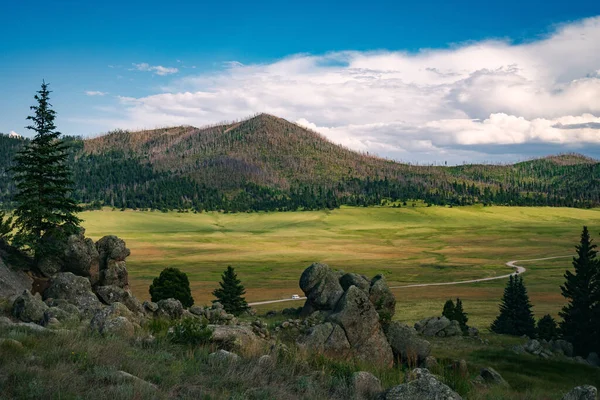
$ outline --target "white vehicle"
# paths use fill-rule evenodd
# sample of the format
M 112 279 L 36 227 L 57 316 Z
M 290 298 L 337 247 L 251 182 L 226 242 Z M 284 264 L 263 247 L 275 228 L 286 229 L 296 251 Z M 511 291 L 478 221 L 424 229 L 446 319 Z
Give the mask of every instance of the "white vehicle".
M 292 299 L 300 299 L 300 296 L 296 294 L 294 294 L 293 296 L 292 294 Z

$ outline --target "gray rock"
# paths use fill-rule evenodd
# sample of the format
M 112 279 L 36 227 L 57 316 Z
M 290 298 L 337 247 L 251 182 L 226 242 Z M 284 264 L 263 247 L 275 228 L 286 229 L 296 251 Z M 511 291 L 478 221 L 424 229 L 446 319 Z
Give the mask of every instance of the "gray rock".
M 597 396 L 597 391 L 596 387 L 589 385 L 580 386 L 576 387 L 563 396 L 561 400 L 596 400 Z
M 32 295 L 29 290 L 25 290 L 21 295 L 17 297 L 13 304 L 12 311 L 13 316 L 24 322 L 33 322 L 38 324 L 42 323 L 44 316 L 44 312 L 49 308 L 42 300 L 40 294 Z
M 201 317 L 206 315 L 205 309 L 203 307 L 197 306 L 192 306 L 188 308 L 189 312 L 193 314 Z
M 383 275 L 379 274 L 374 277 L 371 281 L 371 285 L 369 291 L 369 300 L 374 305 L 376 310 L 381 317 L 386 320 L 391 320 L 395 313 L 396 300 L 394 296 L 391 292 Z
M 144 308 L 137 298 L 132 294 L 130 290 L 121 288 L 122 287 L 112 286 L 100 286 L 96 288 L 96 293 L 102 302 L 109 305 L 115 302 L 119 302 L 124 304 L 128 308 L 132 311 L 138 313 L 144 313 Z
M 340 285 L 345 292 L 349 287 L 353 285 L 364 291 L 368 294 L 370 287 L 370 281 L 365 277 L 361 275 L 354 273 L 345 273 L 340 279 Z
M 351 378 L 351 382 L 357 399 L 373 399 L 376 395 L 382 391 L 381 381 L 371 373 L 364 371 L 360 371 L 352 374 Z
M 79 322 L 80 318 L 79 312 L 77 308 L 75 308 L 75 312 L 69 312 L 62 308 L 58 307 L 50 307 L 44 312 L 43 325 L 45 326 L 49 326 L 52 319 L 55 319 L 63 323 L 74 323 Z
M 157 311 L 158 311 L 158 304 L 154 302 L 152 302 L 144 301 L 143 304 L 144 309 L 148 312 L 153 313 Z
M 31 291 L 32 287 L 32 279 L 23 271 L 14 270 L 5 264 L 4 262 L 0 257 L 0 298 L 4 298 L 12 300 L 21 294 L 26 290 Z
M 96 311 L 101 308 L 101 303 L 92 290 L 90 282 L 86 277 L 77 276 L 70 272 L 58 273 L 50 282 L 50 286 L 44 291 L 44 299 L 54 299 L 65 300 L 79 309 L 81 313 L 88 317 L 94 315 Z
M 351 347 L 345 334 L 343 329 L 338 325 L 328 322 L 314 326 L 310 329 L 307 335 L 300 337 L 298 342 L 299 346 L 309 351 L 319 353 L 334 358 L 349 359 L 352 355 L 350 351 Z
M 452 320 L 449 326 L 447 327 L 442 331 L 437 334 L 439 336 L 445 337 L 462 336 L 463 334 L 460 325 L 458 321 Z
M 451 325 L 451 321 L 446 317 L 442 316 L 443 317 L 433 317 L 422 320 L 416 323 L 414 327 L 418 333 L 428 337 L 439 336 L 445 336 L 445 334 L 441 335 L 437 334 L 443 331 Z
M 591 366 L 598 367 L 600 366 L 600 358 L 597 353 L 593 352 L 591 353 L 590 353 L 586 359 L 586 360 Z
M 385 392 L 380 398 L 384 400 L 458 400 L 463 398 L 446 385 L 439 381 L 426 369 L 417 368 L 411 372 L 411 380 L 407 383 L 392 388 Z
M 156 314 L 159 317 L 167 318 L 172 319 L 178 319 L 182 317 L 183 313 L 183 307 L 180 301 L 172 298 L 168 298 L 170 299 L 161 300 L 157 303 L 158 307 Z
M 0 327 L 13 325 L 14 324 L 13 321 L 8 318 L 9 317 L 0 316 Z
M 423 366 L 429 370 L 438 367 L 439 364 L 438 363 L 436 358 L 432 356 L 428 356 L 429 357 L 426 357 L 424 363 L 423 361 Z
M 221 349 L 216 352 L 209 354 L 209 361 L 218 362 L 236 362 L 240 360 L 240 358 L 237 354 Z
M 213 330 L 212 334 L 211 341 L 220 347 L 230 349 L 228 350 L 245 351 L 254 350 L 258 348 L 261 342 L 261 341 L 250 326 L 238 325 L 209 325 L 207 326 Z
M 431 350 L 431 344 L 427 341 L 418 337 L 415 329 L 403 323 L 394 320 L 388 327 L 386 331 L 386 336 L 394 355 L 395 360 L 406 362 L 409 361 L 415 361 L 419 363 L 423 362 L 429 355 Z
M 99 254 L 100 270 L 106 269 L 108 260 L 123 261 L 130 255 L 130 251 L 123 240 L 113 235 L 109 235 L 102 238 L 96 243 L 96 247 Z
M 351 286 L 344 294 L 337 304 L 333 314 L 329 317 L 329 321 L 340 325 L 343 329 L 350 344 L 355 357 L 359 360 L 384 367 L 388 367 L 393 365 L 393 355 L 392 350 L 379 323 L 379 315 L 365 293 L 355 286 Z
M 540 355 L 541 351 L 542 352 L 543 348 L 540 342 L 534 339 L 530 339 L 524 346 L 525 351 L 532 354 L 536 355 Z
M 572 359 L 576 362 L 580 364 L 590 365 L 588 363 L 583 357 L 580 356 L 576 356 Z
M 480 375 L 482 382 L 488 385 L 495 385 L 504 387 L 509 388 L 509 385 L 497 371 L 490 367 L 481 370 Z
M 138 377 L 128 373 L 124 371 L 116 371 L 116 376 L 122 379 L 144 386 L 153 390 L 158 390 L 158 387 L 156 385 L 146 381 Z
M 310 266 L 302 273 L 299 284 L 307 298 L 306 303 L 310 305 L 310 310 L 333 310 L 335 306 L 344 293 L 339 281 L 339 276 L 325 264 L 315 263 Z
M 564 354 L 567 357 L 572 357 L 574 356 L 574 352 L 573 345 L 569 342 L 565 340 L 559 339 L 551 342 L 551 347 L 552 351 Z
M 468 327 L 468 336 L 473 337 L 478 337 L 479 335 L 479 330 L 477 328 L 473 327 Z
M 117 302 L 96 312 L 90 322 L 90 327 L 92 330 L 104 335 L 120 335 L 128 337 L 132 337 L 135 331 L 134 322 L 137 322 L 135 315 L 124 305 Z
M 100 270 L 100 276 L 99 281 L 100 285 L 104 286 L 108 286 L 112 285 L 117 286 L 123 288 L 128 288 L 129 284 L 128 279 L 128 272 L 126 268 L 126 262 L 124 261 L 108 260 L 105 269 Z
M 99 277 L 99 254 L 93 240 L 84 236 L 85 230 L 82 228 L 79 234 L 69 236 L 64 250 L 62 271 L 72 272 L 76 275 L 88 277 L 92 285 L 97 284 Z

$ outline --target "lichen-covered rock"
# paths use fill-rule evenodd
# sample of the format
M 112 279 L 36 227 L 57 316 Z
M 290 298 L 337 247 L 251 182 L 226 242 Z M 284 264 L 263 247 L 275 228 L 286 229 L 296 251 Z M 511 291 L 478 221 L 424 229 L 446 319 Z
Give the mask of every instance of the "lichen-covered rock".
M 597 400 L 597 388 L 593 386 L 589 385 L 580 386 L 576 387 L 563 396 L 562 400 Z
M 371 281 L 369 292 L 369 298 L 371 302 L 375 307 L 376 310 L 383 319 L 390 320 L 394 316 L 395 312 L 396 301 L 394 296 L 391 292 L 383 275 L 377 274 Z
M 154 302 L 144 301 L 143 304 L 144 309 L 148 312 L 151 313 L 155 313 L 157 310 L 158 312 L 158 304 Z
M 347 359 L 352 356 L 350 344 L 343 329 L 338 325 L 328 322 L 314 326 L 310 329 L 307 335 L 300 337 L 298 341 L 299 346 L 309 351 L 319 353 L 329 357 Z
M 441 382 L 426 369 L 417 368 L 410 373 L 411 380 L 407 383 L 392 388 L 385 392 L 380 398 L 384 400 L 461 400 L 462 398 L 448 386 Z
M 113 235 L 103 236 L 96 244 L 96 247 L 99 254 L 100 265 L 100 269 L 106 269 L 108 260 L 123 261 L 130 255 L 130 251 L 123 240 Z
M 116 302 L 119 302 L 123 304 L 134 313 L 144 313 L 144 308 L 137 298 L 132 294 L 130 290 L 121 288 L 122 287 L 112 286 L 100 286 L 96 288 L 96 293 L 97 295 L 103 303 L 109 305 Z
M 361 290 L 355 286 L 351 286 L 344 294 L 337 304 L 333 314 L 327 319 L 331 322 L 341 326 L 345 333 L 354 355 L 358 360 L 386 367 L 393 365 L 393 357 L 392 350 L 384 334 L 379 321 L 379 316 L 366 294 Z
M 44 299 L 58 299 L 65 300 L 69 303 L 75 306 L 86 316 L 92 316 L 97 310 L 101 308 L 101 303 L 92 290 L 90 282 L 86 277 L 77 276 L 70 272 L 64 272 L 56 275 L 50 282 L 49 286 L 44 293 Z
M 230 350 L 243 351 L 249 351 L 257 349 L 261 342 L 250 326 L 236 325 L 208 325 L 212 330 L 211 342 L 215 343 L 219 347 Z
M 364 371 L 359 371 L 352 374 L 351 379 L 351 383 L 355 394 L 357 399 L 373 399 L 376 395 L 382 391 L 381 381 L 371 373 Z
M 183 307 L 180 301 L 172 298 L 161 300 L 157 302 L 158 309 L 156 312 L 156 316 L 159 317 L 171 319 L 178 319 L 182 317 L 183 313 Z
M 550 346 L 553 352 L 554 352 L 565 355 L 567 357 L 573 357 L 574 353 L 573 345 L 569 342 L 565 340 L 559 339 L 550 342 Z
M 386 336 L 393 352 L 395 360 L 405 362 L 415 361 L 419 363 L 423 362 L 429 355 L 431 351 L 431 344 L 426 340 L 419 338 L 415 329 L 407 325 L 397 321 L 393 321 L 387 328 L 386 332 Z
M 417 332 L 427 337 L 433 337 L 435 336 L 442 337 L 459 336 L 463 334 L 458 321 L 451 321 L 444 316 L 440 317 L 435 317 L 427 318 L 416 323 L 414 326 Z
M 371 284 L 371 282 L 365 276 L 354 273 L 345 273 L 339 280 L 341 287 L 345 292 L 349 287 L 353 285 L 364 291 L 368 294 Z
M 310 304 L 312 310 L 332 310 L 340 299 L 344 292 L 340 284 L 338 275 L 325 264 L 318 263 L 314 263 L 305 270 L 301 276 L 300 281 L 300 286 L 307 298 L 306 303 Z
M 483 368 L 480 373 L 478 381 L 484 383 L 488 385 L 496 386 L 501 386 L 507 388 L 511 387 L 497 371 L 490 367 L 486 368 Z
M 70 235 L 67 240 L 62 259 L 63 263 L 63 271 L 71 272 L 79 276 L 84 276 L 89 278 L 91 284 L 94 285 L 99 281 L 99 254 L 93 240 L 84 236 L 85 230 L 81 229 L 79 234 Z
M 20 295 L 26 290 L 31 291 L 32 287 L 32 279 L 27 274 L 22 271 L 14 270 L 11 268 L 0 258 L 0 298 L 13 299 Z
M 221 349 L 216 352 L 209 354 L 209 361 L 216 362 L 236 362 L 240 360 L 240 358 L 237 354 Z
M 128 272 L 126 268 L 126 262 L 124 261 L 108 260 L 106 264 L 106 268 L 101 270 L 100 273 L 99 284 L 103 286 L 115 286 L 123 288 L 128 288 L 129 284 L 128 279 Z
M 75 308 L 75 312 L 69 312 L 63 308 L 55 307 L 50 307 L 44 312 L 43 325 L 48 326 L 51 320 L 55 319 L 62 323 L 75 323 L 79 321 L 80 317 L 79 312 L 77 308 L 73 306 Z
M 33 295 L 29 290 L 25 290 L 21 295 L 16 298 L 13 304 L 12 312 L 13 316 L 24 322 L 33 322 L 38 324 L 42 323 L 44 317 L 44 313 L 49 307 L 43 302 L 41 297 L 39 294 Z
M 123 304 L 116 302 L 107 307 L 97 311 L 90 322 L 90 328 L 104 335 L 122 335 L 128 337 L 132 337 L 134 333 L 135 327 L 134 323 L 138 323 L 134 314 Z

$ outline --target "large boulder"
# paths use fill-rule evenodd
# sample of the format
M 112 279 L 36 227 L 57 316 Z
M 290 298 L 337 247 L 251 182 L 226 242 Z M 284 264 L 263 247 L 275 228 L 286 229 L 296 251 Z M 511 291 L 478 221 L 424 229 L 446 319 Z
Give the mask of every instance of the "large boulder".
M 107 307 L 97 310 L 90 322 L 90 327 L 92 330 L 104 335 L 116 335 L 128 337 L 132 337 L 134 335 L 135 325 L 138 321 L 133 313 L 123 304 L 116 302 Z
M 10 299 L 14 299 L 26 290 L 31 291 L 33 281 L 25 272 L 11 269 L 0 257 L 0 298 Z
M 63 272 L 56 275 L 50 282 L 49 286 L 44 293 L 44 299 L 56 299 L 65 300 L 69 303 L 75 306 L 86 316 L 92 316 L 97 310 L 101 308 L 101 304 L 99 300 L 93 292 L 91 286 L 90 282 L 86 277 L 77 276 L 70 272 Z
M 108 286 L 112 285 L 127 289 L 129 284 L 125 260 L 130 254 L 130 250 L 126 246 L 123 240 L 113 235 L 102 237 L 96 244 L 96 248 L 99 254 L 99 267 L 100 271 L 99 284 L 103 286 Z
M 364 291 L 368 294 L 371 284 L 371 283 L 367 277 L 354 273 L 346 273 L 339 279 L 340 285 L 345 292 L 349 287 L 353 285 Z
M 100 286 L 95 289 L 96 294 L 103 303 L 109 305 L 116 302 L 120 302 L 133 312 L 138 313 L 144 313 L 144 308 L 137 298 L 134 296 L 130 290 L 121 288 L 122 287 L 112 286 Z
M 440 317 L 435 317 L 427 318 L 416 323 L 414 326 L 417 332 L 427 337 L 432 337 L 436 336 L 440 337 L 459 336 L 463 334 L 458 321 L 451 321 L 444 316 Z
M 170 319 L 178 319 L 182 317 L 183 313 L 183 307 L 180 301 L 172 298 L 161 300 L 157 302 L 158 309 L 155 314 L 158 317 Z
M 394 359 L 400 362 L 415 361 L 419 363 L 424 362 L 431 352 L 431 344 L 426 340 L 419 338 L 415 329 L 403 323 L 394 320 L 386 329 L 386 336 L 394 354 Z
M 39 294 L 33 295 L 29 290 L 25 290 L 22 294 L 15 299 L 12 310 L 13 316 L 24 322 L 33 322 L 39 324 L 44 320 L 44 313 L 49 307 L 43 302 L 41 297 Z
M 301 288 L 307 297 L 306 304 L 310 304 L 310 311 L 321 310 L 333 310 L 337 303 L 344 293 L 339 281 L 340 275 L 329 268 L 326 264 L 314 263 L 305 270 L 301 276 L 299 284 Z
M 99 254 L 93 240 L 84 236 L 85 230 L 81 229 L 79 234 L 70 235 L 67 240 L 66 246 L 63 253 L 63 270 L 74 273 L 76 275 L 88 277 L 93 286 L 99 281 Z
M 597 391 L 596 387 L 589 385 L 580 386 L 576 387 L 563 396 L 562 400 L 597 400 Z
M 211 342 L 215 343 L 219 347 L 229 350 L 242 351 L 250 351 L 257 350 L 261 342 L 261 341 L 250 326 L 236 325 L 208 325 L 212 330 Z
M 300 337 L 298 341 L 299 346 L 309 351 L 318 353 L 333 358 L 349 359 L 351 356 L 351 346 L 344 331 L 339 325 L 328 322 L 314 326 L 310 329 L 307 335 Z
M 394 316 L 395 312 L 396 301 L 394 296 L 391 292 L 383 275 L 379 274 L 374 277 L 371 281 L 369 292 L 369 298 L 371 302 L 375 307 L 376 310 L 380 315 L 382 319 L 389 320 Z
M 358 360 L 386 367 L 393 365 L 393 357 L 392 350 L 386 338 L 382 328 L 379 322 L 379 315 L 365 293 L 355 286 L 350 286 L 339 301 L 335 309 L 333 314 L 329 317 L 329 321 L 340 325 L 344 331 L 352 349 L 353 354 Z
M 511 387 L 505 380 L 497 371 L 490 367 L 481 369 L 480 375 L 476 378 L 476 382 L 483 383 L 492 386 L 501 386 L 507 388 Z
M 461 400 L 461 396 L 439 380 L 426 369 L 417 368 L 409 374 L 411 379 L 408 383 L 393 387 L 384 393 L 380 398 L 384 400 Z
M 360 371 L 352 374 L 351 379 L 351 383 L 354 390 L 355 395 L 357 399 L 373 399 L 378 394 L 382 391 L 382 385 L 380 380 L 372 374 L 368 372 L 364 371 Z

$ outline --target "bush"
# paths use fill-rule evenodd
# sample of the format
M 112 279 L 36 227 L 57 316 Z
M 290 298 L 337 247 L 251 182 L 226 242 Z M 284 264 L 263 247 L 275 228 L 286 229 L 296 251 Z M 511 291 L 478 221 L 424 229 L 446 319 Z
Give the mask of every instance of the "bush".
M 152 302 L 173 298 L 180 301 L 185 308 L 189 307 L 193 305 L 194 301 L 191 293 L 189 281 L 186 274 L 175 268 L 166 268 L 161 273 L 159 277 L 155 278 L 150 286 L 149 290 Z
M 548 314 L 538 320 L 537 327 L 537 335 L 539 339 L 552 340 L 558 338 L 558 331 L 557 324 L 553 317 Z
M 192 346 L 196 346 L 208 343 L 212 336 L 212 329 L 207 327 L 208 320 L 204 319 L 200 320 L 195 318 L 185 318 L 171 327 L 168 334 L 168 338 L 172 343 Z

